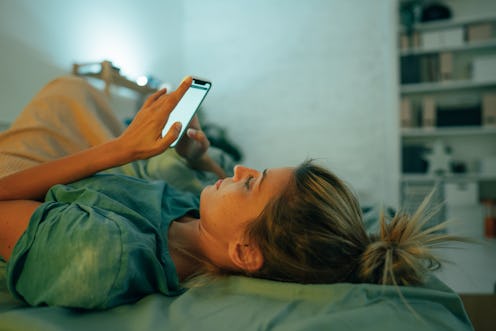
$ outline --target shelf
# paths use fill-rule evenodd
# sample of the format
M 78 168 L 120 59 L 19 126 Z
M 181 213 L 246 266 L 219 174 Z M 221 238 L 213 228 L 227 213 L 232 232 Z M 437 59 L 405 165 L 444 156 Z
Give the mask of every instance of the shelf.
M 422 55 L 426 54 L 444 52 L 458 52 L 478 50 L 496 48 L 496 39 L 489 39 L 489 40 L 469 42 L 459 46 L 442 46 L 434 48 L 427 49 L 421 48 L 405 49 L 400 51 L 400 56 Z
M 447 81 L 427 83 L 409 84 L 405 84 L 401 85 L 400 90 L 401 94 L 410 94 L 430 92 L 438 92 L 453 91 L 465 89 L 471 89 L 484 88 L 496 86 L 496 80 L 492 81 L 480 82 L 469 80 L 462 80 L 458 81 Z
M 401 128 L 401 135 L 403 138 L 424 137 L 437 137 L 460 136 L 471 136 L 496 135 L 496 127 L 488 127 L 469 126 L 465 127 L 448 127 L 426 128 Z
M 448 28 L 480 23 L 496 21 L 496 16 L 490 15 L 492 16 L 480 17 L 469 17 L 437 21 L 424 23 L 418 23 L 413 26 L 413 30 L 419 31 L 436 30 L 444 29 Z M 405 27 L 401 27 L 399 31 L 403 32 L 405 31 Z
M 496 181 L 496 174 L 490 174 L 467 173 L 463 174 L 450 174 L 442 176 L 426 174 L 401 174 L 401 182 L 427 182 L 425 181 L 433 182 L 437 182 L 441 181 L 446 182 L 451 182 L 482 181 Z

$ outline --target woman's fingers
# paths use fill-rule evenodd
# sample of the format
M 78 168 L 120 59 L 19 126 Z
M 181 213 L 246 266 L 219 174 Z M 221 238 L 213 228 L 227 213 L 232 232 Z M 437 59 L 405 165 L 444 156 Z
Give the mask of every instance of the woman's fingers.
M 173 92 L 157 99 L 158 103 L 159 103 L 161 112 L 166 114 L 166 115 L 170 114 L 175 107 L 191 85 L 192 81 L 192 77 L 187 75 L 183 80 L 177 89 Z
M 164 96 L 167 96 L 167 98 L 163 98 L 164 102 L 170 102 L 170 105 L 172 105 L 172 109 L 174 108 L 190 86 L 192 81 L 192 76 L 186 76 L 175 91 L 167 95 L 167 89 L 165 88 L 159 90 L 154 93 L 147 98 L 143 105 L 145 107 L 149 106 Z
M 179 99 L 182 98 L 182 97 L 191 85 L 192 83 L 192 77 L 190 76 L 186 76 L 181 83 L 174 93 L 176 93 L 179 95 Z
M 158 142 L 160 146 L 161 151 L 162 151 L 168 148 L 178 137 L 180 133 L 182 126 L 183 125 L 179 122 L 175 122 L 164 136 L 163 138 L 158 140 Z
M 187 129 L 187 133 L 188 137 L 198 142 L 204 148 L 208 148 L 210 143 L 208 139 L 203 131 L 192 128 Z
M 168 119 L 171 112 L 190 86 L 192 81 L 191 77 L 186 77 L 175 91 L 168 94 L 165 88 L 160 90 L 148 97 L 143 106 L 126 130 L 121 134 L 120 139 L 123 143 L 137 158 L 141 159 L 150 157 L 162 152 L 170 146 L 179 136 L 181 128 L 181 123 L 177 122 L 172 125 L 168 132 L 162 137 L 161 132 Z

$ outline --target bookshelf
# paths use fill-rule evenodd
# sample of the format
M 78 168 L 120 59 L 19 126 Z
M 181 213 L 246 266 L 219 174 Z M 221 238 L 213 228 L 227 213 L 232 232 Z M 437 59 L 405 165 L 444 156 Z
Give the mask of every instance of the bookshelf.
M 469 215 L 478 220 L 484 209 L 480 201 L 496 200 L 496 15 L 465 18 L 457 18 L 429 23 L 416 24 L 408 30 L 400 26 L 398 51 L 400 70 L 400 136 L 402 172 L 400 178 L 401 204 L 409 209 L 415 209 L 421 198 L 436 188 L 435 203 L 445 203 L 444 207 L 433 222 L 439 222 L 447 218 L 458 218 L 456 214 L 463 205 L 463 218 Z M 474 226 L 482 226 L 484 220 L 473 222 Z

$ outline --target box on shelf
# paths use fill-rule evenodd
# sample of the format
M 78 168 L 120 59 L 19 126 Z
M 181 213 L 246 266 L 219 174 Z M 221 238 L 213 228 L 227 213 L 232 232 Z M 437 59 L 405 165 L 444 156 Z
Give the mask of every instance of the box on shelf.
M 422 126 L 428 128 L 436 126 L 436 104 L 434 98 L 430 97 L 424 97 L 422 101 Z
M 482 99 L 482 122 L 484 126 L 496 126 L 496 93 L 487 93 L 483 95 Z
M 467 41 L 469 42 L 486 40 L 494 38 L 493 37 L 493 25 L 490 23 L 478 23 L 474 24 L 471 24 L 467 26 Z
M 477 181 L 463 181 L 465 182 L 444 183 L 444 192 L 445 200 L 448 206 L 475 206 L 479 204 L 479 189 Z
M 427 50 L 434 49 L 441 47 L 451 47 L 462 46 L 464 43 L 464 31 L 463 27 L 457 27 L 453 28 L 433 31 L 428 31 L 422 32 L 421 38 L 422 44 L 422 48 Z
M 496 175 L 496 156 L 494 156 L 486 155 L 481 158 L 479 162 L 479 173 L 483 175 L 488 175 L 492 176 Z
M 482 56 L 474 57 L 472 64 L 472 80 L 477 82 L 481 82 L 496 81 L 496 56 L 492 55 L 488 56 Z
M 436 126 L 440 127 L 467 126 L 475 126 L 480 127 L 482 123 L 482 112 L 480 98 L 464 98 L 460 97 L 449 100 L 438 100 L 436 108 Z

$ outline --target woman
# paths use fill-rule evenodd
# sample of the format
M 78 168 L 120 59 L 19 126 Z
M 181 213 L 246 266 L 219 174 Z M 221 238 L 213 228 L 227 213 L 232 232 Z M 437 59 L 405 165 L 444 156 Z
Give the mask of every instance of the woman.
M 401 215 L 388 224 L 382 219 L 380 236 L 369 237 L 365 231 L 357 199 L 339 179 L 327 170 L 307 162 L 295 168 L 277 168 L 260 171 L 236 165 L 233 177 L 224 178 L 224 171 L 206 154 L 209 144 L 196 119 L 175 149 L 195 169 L 214 172 L 222 179 L 204 189 L 199 200 L 194 195 L 177 191 L 163 182 L 95 173 L 140 159 L 145 159 L 164 152 L 178 136 L 181 123 L 176 123 L 162 139 L 160 133 L 170 113 L 192 82 L 188 76 L 172 94 L 162 90 L 149 97 L 131 124 L 119 137 L 72 155 L 23 170 L 0 179 L 0 254 L 8 263 L 8 287 L 13 294 L 33 305 L 45 304 L 81 308 L 106 308 L 133 301 L 153 292 L 176 295 L 182 292 L 181 282 L 202 273 L 240 274 L 283 281 L 307 283 L 360 282 L 407 285 L 421 283 L 426 266 L 438 263 L 428 250 L 428 246 L 450 238 L 432 234 L 432 229 L 422 232 L 422 209 L 410 219 Z

